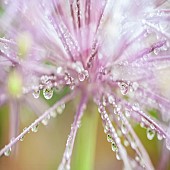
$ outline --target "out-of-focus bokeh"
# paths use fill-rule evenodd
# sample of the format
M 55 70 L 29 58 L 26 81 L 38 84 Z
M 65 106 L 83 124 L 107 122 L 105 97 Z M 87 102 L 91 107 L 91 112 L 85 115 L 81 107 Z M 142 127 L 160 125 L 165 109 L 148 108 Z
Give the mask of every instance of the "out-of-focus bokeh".
M 40 125 L 37 133 L 32 133 L 28 134 L 24 137 L 24 141 L 18 143 L 15 149 L 15 153 L 14 153 L 9 157 L 4 156 L 0 158 L 0 169 L 3 170 L 52 170 L 56 169 L 60 162 L 65 148 L 66 140 L 70 130 L 70 126 L 73 121 L 76 105 L 76 101 L 72 101 L 67 104 L 65 110 L 62 115 L 57 116 L 55 119 L 51 119 L 48 126 Z M 94 169 L 97 170 L 103 170 L 122 169 L 123 167 L 122 161 L 118 161 L 115 156 L 115 153 L 111 151 L 110 143 L 107 142 L 106 135 L 104 134 L 102 125 L 101 121 L 97 117 L 97 110 L 93 104 L 87 105 L 92 108 L 93 107 L 93 112 L 86 112 L 85 117 L 92 114 L 95 115 L 94 124 L 97 118 L 98 120 L 97 124 L 97 129 L 95 150 Z M 137 133 L 149 154 L 152 161 L 155 166 L 159 164 L 159 162 L 161 155 L 161 149 L 162 141 L 158 141 L 156 137 L 151 141 L 148 140 L 146 134 L 146 130 L 142 128 L 138 125 L 135 125 L 135 129 Z M 9 123 L 8 106 L 6 105 L 0 108 L 0 147 L 2 148 L 9 141 L 8 137 L 9 131 Z M 30 124 L 36 117 L 34 113 L 26 106 L 21 107 L 20 114 L 20 126 L 19 131 L 22 131 L 22 129 Z M 80 157 L 78 158 L 81 159 L 79 153 L 76 153 L 77 144 L 77 140 L 76 138 L 75 146 L 72 159 L 72 166 L 75 168 L 72 170 L 76 170 L 76 157 Z M 81 125 L 80 130 L 84 127 L 88 128 L 88 123 L 83 121 Z M 87 141 L 83 141 L 78 144 L 83 147 L 87 145 L 82 144 Z M 89 138 L 88 134 L 83 134 L 85 139 Z M 170 162 L 169 164 L 169 170 L 170 168 Z M 52 99 L 55 100 L 55 97 Z

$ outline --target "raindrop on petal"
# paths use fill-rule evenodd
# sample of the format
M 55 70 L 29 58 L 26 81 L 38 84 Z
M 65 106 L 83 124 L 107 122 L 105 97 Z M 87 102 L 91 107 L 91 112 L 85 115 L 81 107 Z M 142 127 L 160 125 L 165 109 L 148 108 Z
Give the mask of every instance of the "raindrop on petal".
M 40 90 L 34 90 L 32 94 L 33 94 L 34 98 L 37 98 L 35 99 L 39 98 L 40 94 Z
M 56 110 L 58 112 L 56 113 L 62 114 L 62 113 L 65 108 L 65 104 L 61 104 L 63 105 L 58 106 Z
M 112 142 L 111 146 L 112 150 L 112 151 L 117 152 L 118 150 L 118 148 L 116 144 L 114 143 L 116 142 Z
M 126 147 L 130 145 L 129 144 L 128 140 L 124 140 L 124 144 Z
M 86 77 L 84 73 L 82 72 L 78 74 L 79 81 L 84 81 Z
M 150 141 L 151 140 L 153 139 L 155 135 L 155 131 L 149 128 L 147 128 L 146 134 L 147 132 L 147 137 Z
M 121 130 L 123 134 L 127 134 L 128 130 L 125 125 L 126 124 L 122 123 L 121 128 Z
M 51 99 L 53 95 L 53 89 L 48 87 L 43 89 L 43 94 L 45 99 Z
M 38 128 L 39 124 L 34 125 L 31 129 L 32 131 L 33 132 L 37 132 L 38 130 Z
M 116 156 L 117 160 L 121 160 L 120 154 L 117 152 L 116 151 Z
M 108 134 L 107 137 L 107 141 L 109 142 L 113 142 L 113 140 L 110 134 Z
M 4 153 L 5 156 L 10 156 L 11 152 L 11 148 L 9 146 L 9 149 L 8 147 Z
M 120 89 L 120 93 L 121 91 L 122 95 L 126 95 L 128 93 L 129 89 L 129 85 L 127 83 L 123 82 L 119 82 L 118 85 Z
M 21 138 L 19 139 L 21 142 L 24 141 L 24 136 L 21 136 L 23 137 L 19 137 Z
M 50 114 L 51 117 L 55 118 L 57 115 L 58 114 L 54 111 L 51 111 Z
M 110 104 L 114 104 L 115 100 L 115 98 L 111 95 L 108 96 L 108 101 Z
M 162 140 L 163 138 L 163 136 L 161 134 L 157 133 L 157 138 L 158 140 Z
M 47 117 L 45 118 L 41 121 L 42 124 L 46 126 L 47 124 L 48 126 L 48 123 L 49 119 Z

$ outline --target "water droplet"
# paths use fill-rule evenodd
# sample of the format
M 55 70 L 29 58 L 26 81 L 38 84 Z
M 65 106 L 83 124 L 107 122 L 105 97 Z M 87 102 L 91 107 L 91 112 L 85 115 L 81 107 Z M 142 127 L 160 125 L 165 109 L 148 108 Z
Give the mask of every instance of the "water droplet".
M 108 97 L 108 101 L 110 104 L 114 104 L 115 103 L 115 99 L 113 95 L 109 95 Z
M 163 138 L 163 136 L 161 134 L 157 133 L 157 138 L 158 140 L 162 140 Z
M 51 111 L 50 114 L 51 117 L 55 118 L 57 115 L 58 114 L 54 111 Z
M 138 163 L 140 160 L 141 159 L 137 156 L 136 155 L 135 159 Z
M 43 125 L 46 125 L 44 126 L 48 125 L 48 121 L 49 119 L 47 117 L 45 118 L 41 121 Z
M 153 52 L 154 52 L 155 55 L 158 55 L 160 51 L 160 49 L 159 48 L 155 48 Z
M 154 130 L 155 128 L 153 124 L 150 124 L 150 128 Z
M 80 81 L 84 81 L 86 77 L 84 74 L 84 72 L 83 74 L 82 72 L 78 74 L 78 77 Z
M 129 144 L 128 140 L 124 140 L 124 144 L 127 148 L 129 145 Z
M 63 73 L 63 68 L 62 67 L 58 67 L 56 70 L 56 73 L 59 74 Z
M 65 108 L 65 104 L 61 104 L 63 105 L 58 106 L 56 110 L 58 112 L 56 113 L 62 114 L 62 113 Z
M 40 94 L 40 90 L 38 89 L 39 90 L 34 90 L 32 94 L 34 97 L 35 98 L 37 98 L 35 99 L 39 98 Z
M 75 86 L 75 84 L 73 83 L 71 84 L 69 85 L 71 86 L 69 86 L 71 90 L 74 90 Z
M 19 139 L 21 142 L 24 141 L 24 136 L 20 137 Z
M 107 106 L 108 102 L 106 97 L 104 95 L 103 97 L 103 103 L 102 101 L 103 106 Z
M 149 128 L 147 128 L 146 134 L 147 132 L 147 137 L 150 141 L 151 140 L 153 139 L 155 135 L 155 131 Z
M 117 134 L 120 138 L 122 135 L 122 134 L 121 130 L 118 129 L 117 132 Z
M 139 111 L 139 104 L 137 103 L 135 103 L 132 107 L 133 110 L 135 111 Z
M 130 114 L 130 110 L 126 109 L 125 110 L 125 115 L 126 117 L 130 117 L 131 113 Z
M 122 95 L 126 95 L 128 93 L 129 89 L 129 85 L 127 83 L 123 82 L 119 82 L 118 85 L 122 94 Z
M 142 128 L 146 127 L 144 126 L 146 125 L 142 122 L 140 122 L 141 129 Z
M 104 128 L 104 133 L 106 133 L 106 135 L 109 131 L 109 127 L 106 125 Z
M 120 154 L 117 152 L 116 151 L 116 156 L 117 160 L 121 160 Z
M 133 140 L 131 143 L 131 145 L 132 149 L 136 149 L 136 144 Z
M 34 125 L 31 129 L 32 131 L 33 132 L 37 132 L 38 130 L 38 128 L 39 124 Z
M 118 148 L 116 144 L 114 143 L 116 142 L 112 142 L 111 146 L 112 150 L 112 151 L 117 152 L 118 150 Z
M 105 120 L 108 118 L 108 115 L 104 113 L 102 113 L 101 116 L 102 119 Z
M 101 105 L 100 107 L 99 105 L 98 112 L 100 113 L 104 113 L 105 111 L 105 107 Z
M 126 124 L 122 123 L 121 128 L 121 130 L 123 134 L 127 134 L 128 130 L 125 125 Z
M 113 140 L 110 134 L 108 134 L 107 137 L 107 141 L 109 142 L 113 142 Z
M 8 147 L 4 153 L 5 156 L 10 156 L 11 152 L 11 148 L 9 146 L 9 149 Z
M 43 77 L 42 75 L 40 79 L 43 84 L 47 84 L 49 79 L 50 78 L 46 75 L 43 75 Z
M 43 89 L 43 94 L 45 99 L 51 99 L 53 95 L 53 89 L 49 87 Z

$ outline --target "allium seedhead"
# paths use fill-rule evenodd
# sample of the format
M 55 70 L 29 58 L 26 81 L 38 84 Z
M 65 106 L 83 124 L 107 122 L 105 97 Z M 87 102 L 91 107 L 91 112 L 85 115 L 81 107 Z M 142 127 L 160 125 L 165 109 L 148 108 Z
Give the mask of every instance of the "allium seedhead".
M 157 136 L 158 140 L 164 140 L 166 144 L 166 148 L 170 151 L 170 113 L 169 115 L 170 108 L 169 87 L 165 89 L 162 80 L 166 80 L 168 76 L 165 73 L 169 71 L 170 61 L 170 5 L 169 1 L 163 0 L 143 0 L 139 1 L 135 0 L 130 1 L 94 0 L 50 0 L 20 0 L 16 1 L 3 1 L 1 6 L 4 10 L 0 17 L 1 36 L 0 41 L 1 90 L 0 106 L 8 101 L 11 103 L 11 113 L 18 114 L 18 105 L 14 107 L 16 101 L 22 102 L 16 98 L 11 101 L 8 92 L 13 96 L 22 96 L 22 99 L 27 101 L 29 93 L 34 98 L 41 101 L 41 91 L 45 100 L 52 100 L 54 92 L 69 88 L 69 92 L 37 118 L 31 125 L 26 128 L 17 136 L 16 133 L 14 139 L 0 151 L 0 155 L 9 156 L 13 146 L 18 140 L 22 141 L 25 135 L 30 131 L 37 132 L 39 124 L 47 125 L 51 117 L 55 117 L 62 113 L 65 108 L 65 103 L 73 99 L 77 96 L 81 96 L 69 136 L 67 140 L 66 147 L 59 169 L 64 170 L 70 169 L 70 165 L 75 138 L 84 112 L 88 102 L 91 98 L 97 106 L 103 125 L 107 140 L 111 143 L 111 150 L 116 153 L 116 158 L 123 161 L 125 169 L 145 169 L 152 170 L 154 168 L 147 152 L 133 129 L 133 124 L 140 124 L 141 128 L 145 128 L 148 140 L 151 140 Z M 135 156 L 130 155 L 125 147 L 129 147 L 134 151 Z M 5 84 L 3 79 L 7 79 L 7 91 L 4 90 Z M 38 111 L 31 105 L 33 110 Z

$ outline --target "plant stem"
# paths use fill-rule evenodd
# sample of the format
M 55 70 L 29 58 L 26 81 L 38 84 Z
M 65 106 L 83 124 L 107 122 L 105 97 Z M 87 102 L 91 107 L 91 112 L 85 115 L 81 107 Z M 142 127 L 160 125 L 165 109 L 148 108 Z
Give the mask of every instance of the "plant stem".
M 98 116 L 96 107 L 92 106 L 93 107 L 89 106 L 85 112 L 83 117 L 82 120 L 81 126 L 78 132 L 78 134 L 75 146 L 74 156 L 73 160 L 72 169 L 77 170 L 93 170 L 94 168 L 95 151 L 97 134 Z

